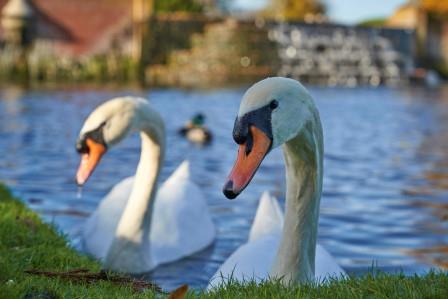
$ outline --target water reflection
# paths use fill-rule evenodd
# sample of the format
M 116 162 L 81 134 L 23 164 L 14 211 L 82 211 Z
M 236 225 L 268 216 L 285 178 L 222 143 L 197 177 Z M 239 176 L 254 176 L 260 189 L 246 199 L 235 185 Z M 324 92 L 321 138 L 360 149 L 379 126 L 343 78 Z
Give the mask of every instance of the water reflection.
M 325 174 L 318 241 L 334 254 L 340 264 L 350 273 L 363 273 L 374 263 L 386 271 L 422 272 L 433 266 L 446 266 L 447 227 L 448 143 L 447 133 L 448 113 L 447 89 L 436 90 L 352 89 L 315 88 L 310 91 L 317 100 L 325 132 Z M 74 149 L 74 143 L 83 120 L 95 106 L 111 97 L 137 93 L 132 90 L 86 90 L 33 91 L 23 93 L 11 100 L 4 90 L 0 92 L 0 152 L 4 153 L 0 160 L 0 180 L 6 183 L 47 221 L 54 223 L 67 233 L 76 231 L 102 198 L 119 179 L 133 174 L 139 157 L 140 143 L 136 134 L 109 152 L 83 191 L 82 197 L 78 198 L 74 177 L 79 158 Z M 162 181 L 185 159 L 190 159 L 194 179 L 207 197 L 218 232 L 218 239 L 211 247 L 181 261 L 157 268 L 150 276 L 168 290 L 185 282 L 195 287 L 203 287 L 220 264 L 242 243 L 246 241 L 259 197 L 264 190 L 272 191 L 283 204 L 285 192 L 284 169 L 281 150 L 274 150 L 267 158 L 247 190 L 235 201 L 227 201 L 219 191 L 236 155 L 236 146 L 230 136 L 243 89 L 204 92 L 167 90 L 138 93 L 138 95 L 148 96 L 166 121 L 168 142 L 165 165 L 162 170 Z M 209 147 L 197 148 L 176 134 L 177 129 L 199 109 L 207 115 L 209 128 L 214 132 L 214 141 Z
M 414 186 L 405 190 L 404 194 L 412 197 L 413 205 L 423 213 L 432 215 L 435 221 L 420 223 L 421 229 L 433 235 L 439 235 L 440 237 L 431 241 L 418 248 L 413 249 L 406 251 L 415 257 L 419 260 L 448 270 L 448 240 L 446 236 L 448 235 L 448 205 L 446 197 L 448 186 L 448 132 L 446 129 L 448 125 L 448 111 L 443 108 L 447 105 L 448 95 L 448 88 L 443 88 L 439 90 L 440 97 L 434 97 L 427 93 L 427 98 L 432 99 L 435 120 L 435 124 L 430 131 L 427 132 L 420 146 L 417 150 L 417 156 L 420 160 L 425 161 L 426 166 L 422 174 L 414 179 Z

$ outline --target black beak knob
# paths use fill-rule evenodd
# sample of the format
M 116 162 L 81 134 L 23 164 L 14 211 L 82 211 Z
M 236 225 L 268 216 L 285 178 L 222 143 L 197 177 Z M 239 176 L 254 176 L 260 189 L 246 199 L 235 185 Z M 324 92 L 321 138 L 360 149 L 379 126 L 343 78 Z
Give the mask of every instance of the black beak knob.
M 238 193 L 235 193 L 233 189 L 233 182 L 232 180 L 228 180 L 223 189 L 223 192 L 225 196 L 229 199 L 233 199 L 237 197 L 238 195 Z

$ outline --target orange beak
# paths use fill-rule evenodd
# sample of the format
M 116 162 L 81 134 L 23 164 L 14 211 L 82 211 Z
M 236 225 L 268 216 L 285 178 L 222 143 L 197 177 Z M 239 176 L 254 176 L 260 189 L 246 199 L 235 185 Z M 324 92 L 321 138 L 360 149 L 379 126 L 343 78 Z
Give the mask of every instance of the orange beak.
M 76 179 L 78 185 L 81 186 L 86 182 L 100 161 L 102 157 L 106 151 L 106 147 L 103 145 L 95 142 L 89 138 L 85 141 L 89 149 L 88 153 L 83 153 L 81 157 L 81 162 L 77 172 Z
M 253 146 L 250 152 L 247 154 L 247 142 L 240 144 L 236 161 L 232 170 L 223 189 L 224 194 L 227 198 L 232 199 L 239 195 L 250 182 L 267 153 L 269 152 L 272 142 L 268 136 L 261 130 L 251 125 L 250 130 L 253 140 Z

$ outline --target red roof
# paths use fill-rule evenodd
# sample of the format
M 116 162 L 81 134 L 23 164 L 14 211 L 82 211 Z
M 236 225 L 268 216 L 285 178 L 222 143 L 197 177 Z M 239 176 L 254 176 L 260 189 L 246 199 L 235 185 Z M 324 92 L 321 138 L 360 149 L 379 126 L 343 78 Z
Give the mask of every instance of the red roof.
M 99 51 L 109 41 L 111 36 L 130 22 L 132 10 L 132 0 L 30 0 L 35 8 L 37 16 L 38 29 L 45 23 L 52 26 L 52 31 L 57 31 L 59 37 L 62 33 L 65 38 L 56 38 L 55 46 L 60 50 L 68 54 L 77 55 L 87 54 Z M 1 10 L 8 0 L 0 0 L 0 8 Z M 49 37 L 38 30 L 38 36 L 45 38 Z

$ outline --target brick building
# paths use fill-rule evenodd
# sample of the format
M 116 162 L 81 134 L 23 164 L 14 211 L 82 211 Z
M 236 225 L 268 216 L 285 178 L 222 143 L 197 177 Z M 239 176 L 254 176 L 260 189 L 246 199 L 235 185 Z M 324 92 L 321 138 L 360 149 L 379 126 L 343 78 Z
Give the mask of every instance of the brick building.
M 76 56 L 76 57 L 100 53 L 113 48 L 118 48 L 122 51 L 131 52 L 132 32 L 132 9 L 133 1 L 129 0 L 13 0 L 0 0 L 0 12 L 8 2 L 18 2 L 12 4 L 27 5 L 31 8 L 33 16 L 33 32 L 35 49 L 43 51 L 53 51 L 59 55 Z M 4 39 L 4 33 L 0 27 L 0 40 Z

